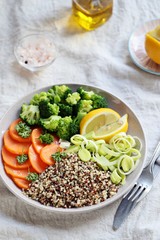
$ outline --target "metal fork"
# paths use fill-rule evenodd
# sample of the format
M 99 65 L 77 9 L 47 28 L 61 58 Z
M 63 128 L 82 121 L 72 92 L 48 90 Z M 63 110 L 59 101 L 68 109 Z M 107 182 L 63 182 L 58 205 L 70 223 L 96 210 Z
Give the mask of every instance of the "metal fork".
M 143 170 L 139 178 L 132 189 L 125 195 L 124 195 L 122 200 L 115 214 L 113 224 L 113 229 L 116 230 L 120 227 L 131 211 L 133 210 L 140 200 L 145 197 L 147 193 L 151 190 L 153 183 L 154 178 L 160 173 L 160 142 L 159 142 L 154 152 L 150 162 Z
M 133 201 L 139 202 L 140 200 L 146 196 L 146 195 L 150 190 L 153 184 L 154 175 L 153 173 L 153 169 L 155 161 L 156 161 L 160 154 L 160 142 L 159 142 L 154 152 L 151 160 L 149 164 L 143 169 L 142 173 L 137 181 L 133 187 L 130 191 L 130 192 L 125 195 L 124 197 L 127 197 L 128 200 Z

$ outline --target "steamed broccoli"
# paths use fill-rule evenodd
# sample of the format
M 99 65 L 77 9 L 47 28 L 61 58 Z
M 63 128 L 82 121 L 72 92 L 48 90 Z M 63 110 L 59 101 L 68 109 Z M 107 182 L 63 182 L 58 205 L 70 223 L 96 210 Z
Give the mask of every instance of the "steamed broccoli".
M 82 119 L 87 113 L 85 112 L 79 112 L 75 118 L 73 120 L 70 125 L 70 136 L 72 136 L 79 133 L 80 131 L 80 123 Z
M 93 109 L 102 108 L 107 108 L 108 106 L 107 100 L 105 99 L 106 98 L 97 94 L 94 94 L 91 99 L 92 99 L 93 103 L 92 107 L 93 105 Z
M 53 115 L 48 118 L 42 119 L 44 118 L 40 118 L 39 122 L 40 124 L 43 128 L 52 132 L 56 132 L 58 129 L 59 121 L 61 118 L 62 117 L 55 115 Z
M 59 107 L 57 104 L 53 103 L 52 105 L 49 101 L 50 100 L 43 100 L 39 102 L 39 106 L 40 116 L 42 118 L 47 118 L 51 116 L 52 115 L 58 115 L 59 111 Z
M 69 140 L 71 136 L 70 131 L 70 125 L 72 121 L 72 120 L 71 116 L 67 116 L 65 117 L 60 119 L 59 121 L 57 134 L 59 137 L 60 138 L 64 140 Z
M 67 85 L 56 85 L 54 86 L 48 90 L 48 93 L 52 93 L 53 96 L 59 95 L 58 96 L 62 102 L 67 97 L 69 93 L 72 93 L 71 87 L 70 89 Z
M 87 91 L 82 88 L 84 87 L 79 87 L 77 90 L 77 91 L 80 95 L 82 100 L 91 100 L 93 101 L 92 106 L 93 109 L 101 108 L 105 108 L 108 107 L 107 100 L 102 96 L 93 92 L 94 91 Z
M 93 109 L 92 103 L 93 104 L 92 100 L 80 100 L 78 104 L 77 105 L 77 113 L 80 112 L 86 112 L 87 113 Z
M 59 95 L 55 93 L 53 89 L 51 88 L 50 88 L 47 93 L 48 98 L 52 104 L 53 103 L 59 104 L 57 103 L 61 102 L 61 99 Z
M 20 117 L 23 120 L 28 124 L 30 125 L 34 125 L 39 123 L 40 115 L 39 107 L 35 105 L 30 104 L 28 105 L 24 103 L 21 108 Z
M 35 105 L 39 105 L 39 102 L 43 100 L 47 100 L 48 98 L 47 92 L 40 92 L 38 95 L 38 93 L 33 96 L 30 102 L 30 104 Z
M 92 97 L 95 93 L 92 91 L 87 91 L 82 88 L 84 87 L 79 87 L 77 90 L 77 91 L 80 95 L 81 99 L 86 100 L 91 100 Z
M 76 105 L 81 98 L 80 99 L 80 94 L 77 92 L 73 92 L 75 93 L 69 94 L 68 95 L 66 99 L 66 102 L 70 105 Z
M 59 115 L 62 117 L 68 116 L 72 116 L 73 112 L 73 110 L 72 106 L 70 106 L 66 104 L 60 103 L 59 105 L 58 103 L 59 109 Z

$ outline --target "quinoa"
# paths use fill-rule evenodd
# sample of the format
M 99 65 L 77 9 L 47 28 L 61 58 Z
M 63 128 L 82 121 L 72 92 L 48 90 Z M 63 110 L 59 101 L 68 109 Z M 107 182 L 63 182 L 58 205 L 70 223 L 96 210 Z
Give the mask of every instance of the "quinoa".
M 81 161 L 77 155 L 78 154 L 67 154 L 67 156 L 60 161 L 56 161 L 54 165 L 48 167 L 44 172 L 39 175 L 39 179 L 31 183 L 29 188 L 27 190 L 23 190 L 23 193 L 30 198 L 39 202 L 44 205 L 49 206 L 60 208 L 77 208 L 81 207 L 94 205 L 104 201 L 112 196 L 117 193 L 119 187 L 111 182 L 110 177 L 110 172 L 101 170 L 94 161 L 85 162 Z

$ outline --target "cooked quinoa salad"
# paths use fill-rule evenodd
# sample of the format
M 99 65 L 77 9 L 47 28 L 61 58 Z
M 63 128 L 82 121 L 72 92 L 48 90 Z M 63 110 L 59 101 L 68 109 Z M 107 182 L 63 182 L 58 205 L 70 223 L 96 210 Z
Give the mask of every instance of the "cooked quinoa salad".
M 85 162 L 81 161 L 77 155 L 78 154 L 68 154 L 59 161 L 57 161 L 53 166 L 49 166 L 45 171 L 40 174 L 38 179 L 30 184 L 29 188 L 23 191 L 24 194 L 30 198 L 39 202 L 44 205 L 59 208 L 77 208 L 81 207 L 94 205 L 104 201 L 117 193 L 119 186 L 112 183 L 110 179 L 110 171 L 104 171 L 98 167 L 96 163 L 92 162 L 93 161 Z

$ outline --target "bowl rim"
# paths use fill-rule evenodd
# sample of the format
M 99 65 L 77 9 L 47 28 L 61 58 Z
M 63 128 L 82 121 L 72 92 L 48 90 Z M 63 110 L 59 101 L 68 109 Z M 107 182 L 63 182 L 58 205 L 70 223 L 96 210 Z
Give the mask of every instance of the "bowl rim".
M 20 199 L 25 203 L 38 208 L 42 210 L 49 211 L 54 213 L 65 214 L 71 214 L 84 213 L 99 209 L 109 205 L 113 203 L 127 193 L 133 186 L 136 181 L 139 177 L 143 169 L 145 163 L 147 148 L 147 143 L 145 133 L 143 127 L 140 122 L 133 110 L 122 100 L 118 97 L 113 94 L 112 93 L 95 86 L 86 84 L 60 83 L 62 84 L 54 84 L 46 86 L 30 92 L 30 93 L 21 98 L 13 104 L 12 105 L 3 116 L 0 122 L 3 122 L 7 116 L 10 111 L 18 104 L 27 98 L 30 99 L 33 95 L 42 91 L 45 91 L 51 87 L 55 85 L 67 85 L 71 87 L 76 86 L 77 88 L 81 86 L 83 86 L 89 89 L 96 89 L 96 91 L 99 91 L 105 93 L 103 94 L 107 94 L 116 99 L 126 106 L 132 114 L 133 114 L 141 129 L 142 134 L 144 138 L 144 142 L 145 146 L 143 146 L 144 150 L 144 155 L 142 160 L 142 164 L 133 182 L 122 191 L 117 193 L 113 196 L 100 203 L 90 206 L 86 206 L 78 208 L 57 208 L 43 205 L 36 201 L 29 198 L 22 193 L 22 192 L 13 182 L 7 175 L 5 172 L 4 167 L 0 169 L 0 176 L 5 185 L 14 195 Z M 3 136 L 4 132 L 8 129 L 6 129 L 1 132 L 0 133 L 3 140 Z M 3 165 L 2 161 L 3 163 L 2 157 L 0 157 L 0 165 Z M 12 185 L 14 185 L 14 188 L 12 188 Z M 0 129 L 1 130 L 1 126 Z

